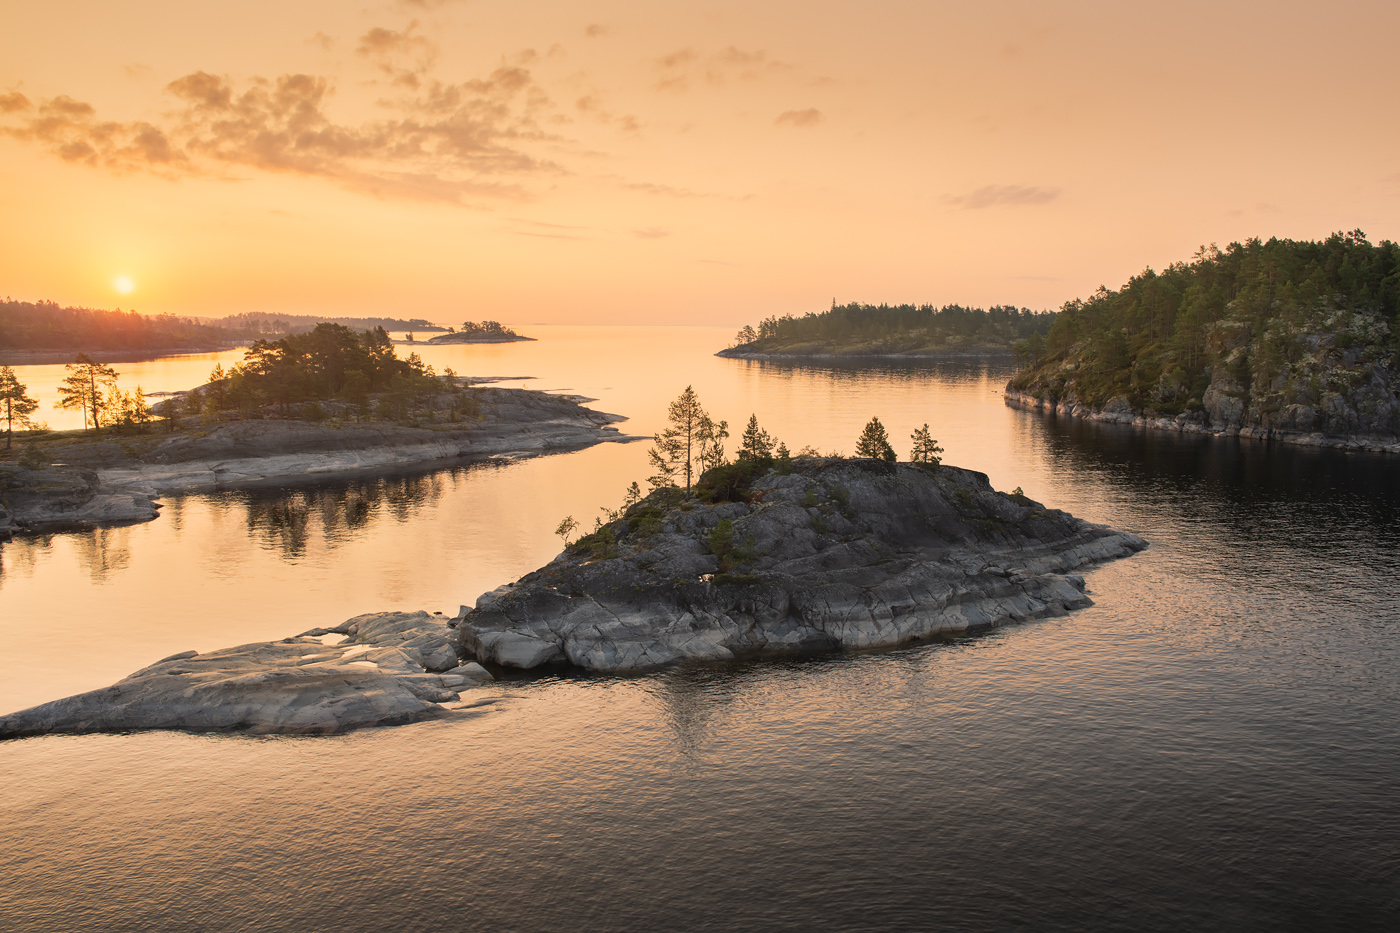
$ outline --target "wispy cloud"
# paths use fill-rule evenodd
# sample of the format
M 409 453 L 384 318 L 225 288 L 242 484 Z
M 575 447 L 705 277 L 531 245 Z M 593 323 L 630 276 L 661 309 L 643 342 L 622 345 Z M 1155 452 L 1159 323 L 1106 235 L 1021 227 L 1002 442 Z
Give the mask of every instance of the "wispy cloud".
M 664 238 L 671 235 L 671 231 L 658 227 L 651 227 L 642 229 L 636 229 L 632 231 L 635 236 L 642 239 L 652 240 Z
M 655 66 L 660 74 L 653 86 L 657 91 L 672 92 L 683 92 L 689 89 L 692 79 L 702 79 L 705 84 L 722 88 L 733 79 L 748 81 L 759 80 L 774 72 L 791 70 L 791 65 L 770 59 L 765 50 L 744 50 L 731 45 L 718 52 L 703 55 L 689 46 L 655 59 Z
M 967 194 L 954 196 L 950 195 L 943 198 L 944 204 L 963 209 L 982 209 L 1000 206 L 1026 206 L 1047 204 L 1057 199 L 1060 193 L 1059 188 L 1045 188 L 1017 185 L 989 185 L 977 189 Z
M 786 125 L 796 127 L 812 127 L 824 121 L 824 115 L 817 108 L 807 108 L 800 110 L 789 110 L 778 115 L 773 122 L 780 126 Z
M 625 189 L 646 194 L 671 197 L 685 198 L 700 197 L 697 193 L 688 189 L 675 187 L 667 185 L 648 182 L 626 182 L 622 185 Z
M 585 36 L 589 38 L 599 38 L 610 34 L 610 28 L 605 24 L 594 23 L 588 25 L 584 31 Z
M 356 54 L 369 60 L 396 85 L 417 89 L 423 78 L 433 67 L 438 51 L 436 45 L 424 36 L 413 34 L 419 24 L 414 20 L 402 32 L 376 26 L 360 37 Z

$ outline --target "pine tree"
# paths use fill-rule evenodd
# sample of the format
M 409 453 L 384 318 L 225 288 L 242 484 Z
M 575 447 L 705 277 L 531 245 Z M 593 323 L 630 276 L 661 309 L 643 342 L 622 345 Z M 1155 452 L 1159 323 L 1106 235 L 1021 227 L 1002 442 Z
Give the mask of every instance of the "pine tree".
M 921 428 L 917 428 L 911 436 L 913 443 L 910 459 L 912 463 L 930 466 L 935 469 L 940 465 L 942 459 L 939 455 L 945 451 L 930 434 L 929 426 L 926 422 Z
M 684 475 L 686 492 L 690 490 L 696 464 L 701 462 L 701 454 L 705 452 L 707 434 L 711 439 L 727 425 L 723 422 L 716 426 L 701 406 L 692 387 L 688 385 L 680 396 L 670 404 L 668 411 L 669 427 L 654 437 L 654 445 L 648 456 L 651 466 L 658 472 L 647 481 L 655 487 L 676 485 L 676 479 Z
M 55 407 L 65 409 L 82 409 L 85 427 L 90 420 L 95 434 L 99 432 L 102 418 L 109 412 L 113 405 L 112 398 L 117 392 L 116 382 L 118 375 L 114 369 L 94 361 L 85 354 L 79 353 L 73 363 L 64 365 L 69 372 L 58 386 L 60 399 Z
M 867 457 L 894 462 L 898 457 L 890 444 L 886 430 L 877 417 L 872 417 L 871 421 L 866 425 L 858 439 L 855 452 L 857 457 Z
M 17 423 L 22 430 L 33 428 L 36 424 L 30 416 L 38 407 L 38 402 L 28 396 L 25 386 L 19 382 L 12 368 L 4 365 L 0 370 L 0 412 L 6 420 L 6 449 L 11 449 L 13 429 Z
M 767 460 L 773 456 L 774 439 L 759 426 L 755 415 L 752 415 L 742 436 L 740 449 L 737 456 L 741 459 Z
M 700 443 L 700 472 L 703 473 L 725 463 L 724 441 L 729 437 L 727 422 L 722 420 L 716 424 L 706 413 L 702 419 L 698 435 Z

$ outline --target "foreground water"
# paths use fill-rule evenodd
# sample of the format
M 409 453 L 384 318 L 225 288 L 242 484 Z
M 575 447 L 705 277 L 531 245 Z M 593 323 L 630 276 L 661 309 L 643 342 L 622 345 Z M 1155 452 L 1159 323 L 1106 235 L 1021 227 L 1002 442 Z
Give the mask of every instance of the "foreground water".
M 1400 630 L 1400 465 L 1392 460 L 1074 425 L 1001 405 L 1002 363 L 850 370 L 726 362 L 707 355 L 727 334 L 706 329 L 532 328 L 540 343 L 429 350 L 462 373 L 538 376 L 536 387 L 587 394 L 649 434 L 687 381 L 713 413 L 739 425 L 752 413 L 790 445 L 849 450 L 862 423 L 878 413 L 898 442 L 927 420 L 953 463 L 987 471 L 995 484 L 1149 537 L 1149 551 L 1088 574 L 1095 608 L 988 636 L 879 654 L 674 670 L 639 678 L 548 677 L 492 685 L 473 718 L 313 740 L 151 734 L 27 740 L 0 745 L 0 926 L 21 930 L 742 929 L 1393 929 L 1400 920 L 1400 665 L 1394 649 Z M 108 683 L 159 656 L 287 635 L 365 611 L 396 608 L 446 611 L 540 564 L 559 550 L 551 529 L 565 513 L 586 520 L 645 474 L 645 445 L 611 445 L 539 460 L 295 489 L 178 497 L 149 525 L 17 541 L 0 548 L 0 637 L 8 650 L 0 702 L 6 711 Z M 191 384 L 172 363 L 167 389 Z

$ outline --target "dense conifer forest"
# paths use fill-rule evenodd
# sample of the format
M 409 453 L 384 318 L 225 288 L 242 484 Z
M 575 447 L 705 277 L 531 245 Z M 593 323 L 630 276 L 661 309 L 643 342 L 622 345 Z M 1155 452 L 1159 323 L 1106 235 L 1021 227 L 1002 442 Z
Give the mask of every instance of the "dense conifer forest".
M 1400 321 L 1400 245 L 1384 240 L 1373 246 L 1359 230 L 1318 241 L 1270 239 L 1203 248 L 1188 262 L 1178 262 L 1159 272 L 1147 269 L 1116 290 L 1101 288 L 1091 296 L 1066 303 L 1043 339 L 1030 339 L 1028 366 L 1012 380 L 1009 388 L 1057 401 L 1065 397 L 1095 407 L 1122 397 L 1131 408 L 1168 416 L 1212 407 L 1212 396 L 1237 400 L 1240 414 L 1223 420 L 1265 424 L 1278 412 L 1292 408 L 1298 430 L 1306 430 L 1333 409 L 1355 408 L 1364 423 L 1366 401 L 1356 394 L 1369 392 L 1383 402 L 1395 363 Z
M 838 305 L 834 303 L 828 311 L 797 316 L 768 317 L 755 326 L 741 328 L 729 353 L 826 354 L 846 355 L 916 353 L 920 351 L 964 347 L 1011 348 L 1018 342 L 1046 334 L 1055 314 L 999 305 L 988 309 L 962 307 L 958 305 L 876 305 L 853 303 Z

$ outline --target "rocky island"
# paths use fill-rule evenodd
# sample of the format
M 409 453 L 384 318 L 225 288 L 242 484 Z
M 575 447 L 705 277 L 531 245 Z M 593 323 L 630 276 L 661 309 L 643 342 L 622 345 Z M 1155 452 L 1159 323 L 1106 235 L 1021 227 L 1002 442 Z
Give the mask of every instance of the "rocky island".
M 1149 268 L 1116 291 L 1101 290 L 1089 299 L 1067 303 L 1042 343 L 1031 344 L 1030 365 L 1011 379 L 1005 391 L 1006 404 L 1092 420 L 1163 430 L 1276 440 L 1300 445 L 1400 453 L 1400 393 L 1395 338 L 1400 332 L 1400 245 L 1386 241 L 1372 246 L 1359 230 L 1317 242 L 1270 239 L 1201 250 L 1190 264 L 1178 263 L 1158 274 Z
M 472 415 L 453 421 L 405 423 L 286 419 L 264 419 L 188 424 L 175 433 L 114 434 L 54 438 L 40 449 L 54 465 L 27 467 L 18 462 L 0 463 L 0 539 L 14 533 L 155 519 L 159 494 L 334 477 L 475 460 L 524 457 L 585 447 L 599 442 L 636 440 L 614 426 L 626 418 L 584 407 L 585 398 L 518 389 L 479 387 L 471 390 Z
M 1139 552 L 1147 543 L 1136 535 L 1083 521 L 1017 494 L 996 492 L 982 473 L 945 466 L 917 466 L 870 459 L 799 458 L 768 463 L 738 462 L 707 472 L 690 495 L 672 487 L 658 489 L 533 573 L 487 594 L 448 622 L 423 613 L 377 613 L 277 642 L 167 658 L 113 685 L 0 718 L 0 739 L 47 733 L 165 728 L 210 731 L 329 733 L 451 715 L 460 691 L 496 670 L 555 667 L 630 674 L 684 662 L 712 662 L 750 656 L 883 648 L 1058 615 L 1090 604 L 1079 569 Z
M 495 321 L 487 321 L 478 322 L 464 322 L 460 330 L 451 330 L 447 333 L 435 336 L 424 342 L 431 345 L 455 344 L 493 343 L 532 341 L 537 338 L 523 336 Z
M 152 408 L 139 388 L 122 390 L 115 370 L 80 353 L 59 388 L 60 406 L 83 412 L 85 430 L 58 435 L 32 430 L 21 453 L 11 445 L 11 427 L 35 427 L 30 416 L 38 406 L 8 368 L 0 367 L 0 404 L 9 405 L 5 449 L 0 451 L 0 539 L 17 532 L 155 518 L 154 496 L 163 493 L 404 469 L 456 461 L 525 456 L 629 439 L 613 426 L 626 418 L 584 408 L 585 397 L 481 386 L 484 380 L 456 375 L 450 368 L 438 374 L 415 354 L 400 360 L 383 328 L 357 333 L 342 325 L 321 322 L 308 332 L 256 343 L 227 371 L 217 364 L 206 385 L 168 395 Z

